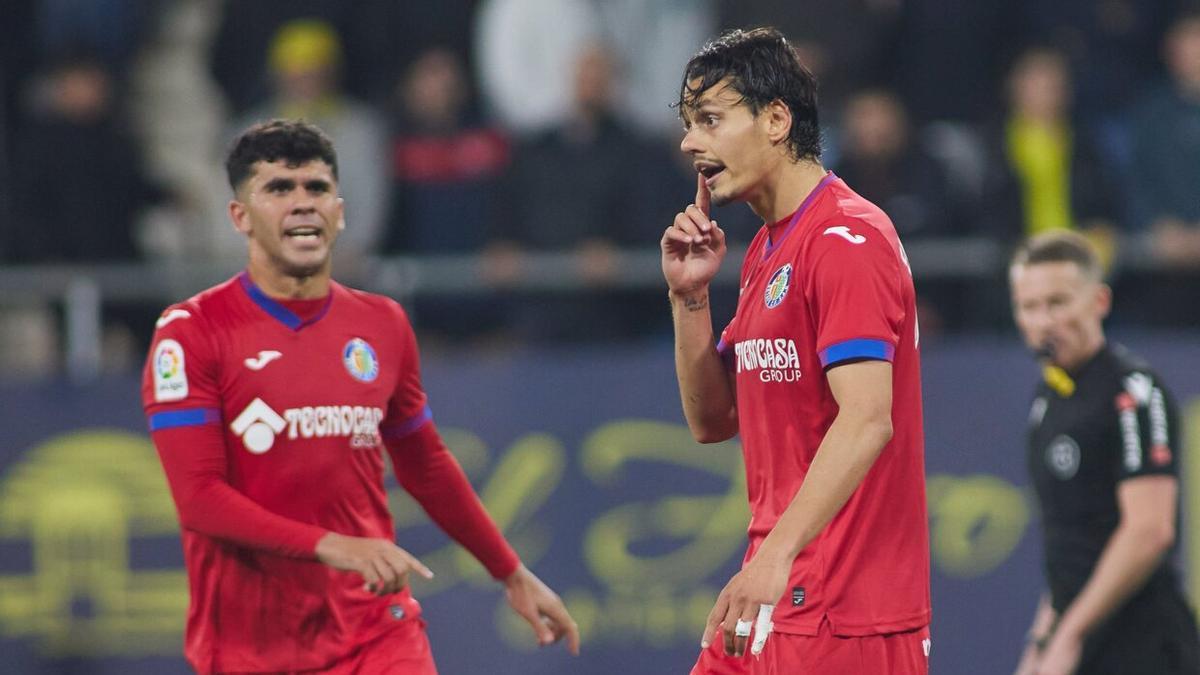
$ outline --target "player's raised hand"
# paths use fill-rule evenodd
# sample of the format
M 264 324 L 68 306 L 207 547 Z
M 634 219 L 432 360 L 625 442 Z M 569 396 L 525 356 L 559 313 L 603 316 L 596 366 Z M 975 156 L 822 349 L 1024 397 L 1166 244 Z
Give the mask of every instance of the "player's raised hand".
M 522 564 L 514 573 L 504 580 L 507 599 L 513 610 L 530 624 L 536 635 L 540 645 L 545 646 L 566 638 L 568 651 L 574 655 L 578 655 L 580 639 L 578 627 L 567 611 L 560 598 L 535 575 Z
M 677 293 L 687 293 L 707 286 L 718 270 L 726 252 L 725 234 L 709 216 L 711 197 L 703 175 L 697 173 L 697 191 L 694 203 L 689 205 L 675 217 L 673 224 L 667 228 L 661 240 L 663 272 L 670 289 Z
M 433 572 L 415 557 L 388 539 L 347 536 L 329 532 L 318 541 L 315 552 L 319 561 L 336 569 L 358 573 L 363 578 L 365 589 L 377 595 L 384 595 L 397 592 L 408 585 L 409 572 L 415 572 L 428 579 L 433 579 Z

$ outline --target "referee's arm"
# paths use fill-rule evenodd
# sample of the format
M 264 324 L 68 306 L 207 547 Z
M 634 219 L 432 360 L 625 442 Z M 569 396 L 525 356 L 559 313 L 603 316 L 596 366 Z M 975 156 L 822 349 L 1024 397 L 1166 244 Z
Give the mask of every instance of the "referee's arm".
M 1090 577 L 1077 597 L 1064 611 L 1046 651 L 1046 658 L 1073 645 L 1077 649 L 1092 629 L 1113 613 L 1146 582 L 1174 542 L 1178 485 L 1177 477 L 1170 475 L 1146 475 L 1126 479 L 1118 484 L 1117 493 L 1120 518 L 1118 526 L 1108 541 Z

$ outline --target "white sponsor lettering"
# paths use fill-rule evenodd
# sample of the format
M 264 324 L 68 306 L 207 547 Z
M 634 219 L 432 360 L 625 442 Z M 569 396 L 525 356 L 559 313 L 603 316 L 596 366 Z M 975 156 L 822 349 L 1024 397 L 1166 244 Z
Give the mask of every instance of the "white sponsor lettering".
M 848 226 L 833 226 L 824 230 L 823 234 L 827 235 L 831 234 L 839 236 L 854 244 L 861 244 L 866 241 L 866 237 L 858 234 L 851 234 Z
M 781 338 L 768 339 L 764 338 L 758 338 L 741 341 L 735 344 L 734 349 L 736 357 L 736 369 L 737 373 L 756 371 L 760 381 L 765 383 L 776 382 L 797 382 L 801 377 L 801 373 L 797 347 L 794 340 Z
M 1119 411 L 1119 421 L 1123 444 L 1123 458 L 1125 469 L 1130 472 L 1137 472 L 1142 467 L 1142 452 L 1137 415 L 1137 408 L 1133 406 L 1126 406 Z
M 1155 387 L 1152 391 L 1149 404 L 1150 437 L 1152 446 L 1169 446 L 1167 415 L 1163 393 L 1160 388 Z
M 308 406 L 285 409 L 281 416 L 260 399 L 255 398 L 230 426 L 234 433 L 242 437 L 247 450 L 256 454 L 262 454 L 271 448 L 277 435 L 286 432 L 288 439 L 301 439 L 349 437 L 352 448 L 375 448 L 381 441 L 379 425 L 385 415 L 381 408 L 348 405 Z
M 304 438 L 316 438 L 350 436 L 354 447 L 373 447 L 378 444 L 379 436 L 378 427 L 384 416 L 383 411 L 378 408 L 359 406 L 308 406 L 287 409 L 283 415 L 286 420 L 289 439 Z

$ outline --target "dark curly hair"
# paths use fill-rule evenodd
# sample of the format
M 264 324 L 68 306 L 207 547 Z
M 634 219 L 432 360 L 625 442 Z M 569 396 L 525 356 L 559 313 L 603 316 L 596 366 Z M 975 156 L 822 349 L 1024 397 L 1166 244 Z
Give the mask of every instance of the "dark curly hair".
M 729 83 L 756 116 L 766 105 L 778 100 L 788 107 L 793 117 L 788 142 L 791 153 L 795 159 L 819 159 L 821 152 L 821 140 L 818 120 L 816 79 L 800 61 L 795 51 L 781 32 L 771 26 L 747 30 L 735 29 L 723 33 L 703 46 L 690 60 L 686 66 L 677 107 L 682 115 L 685 108 L 692 108 L 705 91 L 727 79 Z
M 237 138 L 229 152 L 225 165 L 230 186 L 235 192 L 253 173 L 253 165 L 259 161 L 271 162 L 282 160 L 290 167 L 296 167 L 314 160 L 321 160 L 330 166 L 334 179 L 338 177 L 336 154 L 331 139 L 318 127 L 303 120 L 273 119 L 250 127 Z

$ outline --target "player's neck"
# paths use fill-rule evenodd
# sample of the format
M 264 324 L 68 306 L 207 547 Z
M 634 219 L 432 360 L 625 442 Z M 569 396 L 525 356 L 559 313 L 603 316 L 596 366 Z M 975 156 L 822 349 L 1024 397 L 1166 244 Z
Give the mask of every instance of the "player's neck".
M 292 276 L 269 266 L 256 264 L 252 259 L 247 269 L 251 281 L 268 296 L 275 299 L 296 300 L 318 299 L 327 296 L 330 291 L 330 267 L 327 262 L 323 269 L 312 275 L 300 277 Z
M 761 188 L 748 202 L 754 213 L 766 223 L 772 223 L 782 219 L 796 211 L 806 198 L 826 176 L 827 172 L 819 162 L 804 160 L 798 162 L 790 161 L 782 161 L 777 170 L 770 173 Z

